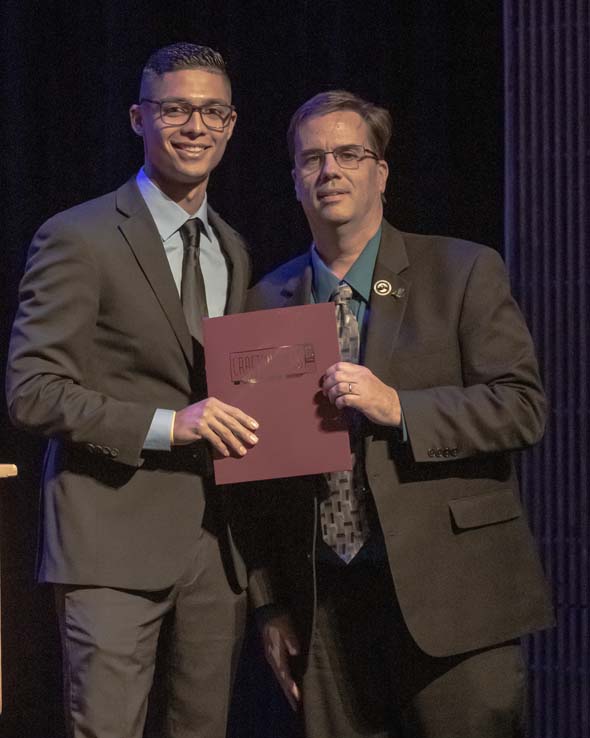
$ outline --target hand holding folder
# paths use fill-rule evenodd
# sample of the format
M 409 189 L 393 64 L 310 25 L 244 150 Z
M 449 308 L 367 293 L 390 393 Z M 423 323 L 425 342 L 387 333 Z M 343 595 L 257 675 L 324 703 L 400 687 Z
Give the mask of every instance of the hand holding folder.
M 352 469 L 347 427 L 343 417 L 321 393 L 321 382 L 325 369 L 340 360 L 334 306 L 330 303 L 319 304 L 274 309 L 207 319 L 203 323 L 208 394 L 239 408 L 259 421 L 258 442 L 245 456 L 216 458 L 214 462 L 216 483 L 223 484 Z

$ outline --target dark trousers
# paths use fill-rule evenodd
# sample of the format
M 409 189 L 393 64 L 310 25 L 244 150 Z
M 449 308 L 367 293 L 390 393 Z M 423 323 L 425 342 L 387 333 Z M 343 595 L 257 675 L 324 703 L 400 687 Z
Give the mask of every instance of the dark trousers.
M 245 595 L 234 593 L 227 582 L 216 537 L 203 530 L 194 557 L 180 580 L 164 591 L 148 592 L 97 587 L 55 585 L 56 602 L 62 638 L 64 665 L 64 696 L 67 732 L 71 738 L 142 738 L 149 693 L 153 680 L 160 629 L 165 616 L 171 619 L 165 677 L 167 700 L 165 736 L 169 738 L 225 738 L 229 698 L 243 634 L 246 606 Z
M 525 673 L 519 645 L 515 642 L 447 658 L 435 658 L 421 651 L 405 627 L 398 605 L 388 565 L 367 561 L 353 562 L 349 566 L 318 563 L 318 598 L 315 627 L 311 642 L 309 658 L 301 676 L 304 732 L 308 738 L 519 738 L 524 734 Z

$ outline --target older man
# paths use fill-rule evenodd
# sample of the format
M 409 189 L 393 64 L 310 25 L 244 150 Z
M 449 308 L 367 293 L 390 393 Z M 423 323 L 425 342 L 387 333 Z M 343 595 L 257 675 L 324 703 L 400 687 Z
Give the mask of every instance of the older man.
M 258 510 L 267 512 L 253 561 L 260 570 L 257 601 L 267 656 L 292 706 L 300 704 L 307 738 L 356 738 L 362 736 L 418 736 L 425 738 L 504 738 L 522 735 L 525 682 L 518 636 L 553 622 L 545 584 L 518 498 L 518 487 L 510 452 L 538 442 L 544 429 L 545 402 L 529 332 L 513 298 L 500 256 L 489 248 L 451 238 L 401 233 L 383 219 L 382 203 L 388 175 L 385 151 L 392 131 L 389 112 L 344 91 L 321 93 L 302 105 L 292 117 L 288 135 L 296 194 L 314 235 L 311 250 L 266 276 L 249 295 L 249 310 L 334 300 L 343 361 L 326 368 L 322 391 L 349 419 L 354 471 L 261 485 Z

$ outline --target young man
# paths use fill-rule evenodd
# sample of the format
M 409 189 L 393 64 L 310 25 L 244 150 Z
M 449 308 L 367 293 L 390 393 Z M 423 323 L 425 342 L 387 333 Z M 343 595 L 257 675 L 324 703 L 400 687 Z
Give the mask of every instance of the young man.
M 522 735 L 525 676 L 517 637 L 553 621 L 545 585 L 520 504 L 510 452 L 538 442 L 544 429 L 545 402 L 529 332 L 512 297 L 501 258 L 491 249 L 456 239 L 401 233 L 383 219 L 382 202 L 388 175 L 385 153 L 392 129 L 388 112 L 345 91 L 323 92 L 302 105 L 292 118 L 288 134 L 296 196 L 304 209 L 314 240 L 311 250 L 268 275 L 249 293 L 249 310 L 332 300 L 336 301 L 343 361 L 325 369 L 323 390 L 329 401 L 348 414 L 355 461 L 353 473 L 283 480 L 275 494 L 272 483 L 260 490 L 259 511 L 268 511 L 253 559 L 258 571 L 257 601 L 267 656 L 293 708 L 300 704 L 307 738 L 407 737 L 434 738 L 505 738 Z
M 243 455 L 255 441 L 256 420 L 206 395 L 201 333 L 201 317 L 242 311 L 249 277 L 249 261 L 241 238 L 206 204 L 208 178 L 222 157 L 237 120 L 223 57 L 206 47 L 182 43 L 156 50 L 143 69 L 139 101 L 130 107 L 131 127 L 144 141 L 145 162 L 141 171 L 115 192 L 58 214 L 40 228 L 31 245 L 10 347 L 7 386 L 9 409 L 15 423 L 49 438 L 43 478 L 43 518 L 39 579 L 54 585 L 63 643 L 67 729 L 75 738 L 141 738 L 161 623 L 166 614 L 174 621 L 167 682 L 170 687 L 167 736 L 223 738 L 234 663 L 241 640 L 245 610 L 243 563 L 230 542 L 222 494 L 211 486 L 210 449 Z

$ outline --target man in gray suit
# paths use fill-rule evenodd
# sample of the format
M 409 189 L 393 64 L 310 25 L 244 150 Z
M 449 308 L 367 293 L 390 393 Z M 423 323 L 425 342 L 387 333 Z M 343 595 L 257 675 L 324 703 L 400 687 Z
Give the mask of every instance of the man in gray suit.
M 249 278 L 249 261 L 242 239 L 206 204 L 208 178 L 222 157 L 237 120 L 222 56 L 207 47 L 176 43 L 153 53 L 143 71 L 139 101 L 130 108 L 131 128 L 144 140 L 144 167 L 118 190 L 54 216 L 39 229 L 31 245 L 10 346 L 7 385 L 9 411 L 15 424 L 49 438 L 43 474 L 43 520 L 38 580 L 53 583 L 63 643 L 67 730 L 74 738 L 141 738 L 160 628 L 165 616 L 173 621 L 167 680 L 170 687 L 166 736 L 223 738 L 235 659 L 241 642 L 245 611 L 245 569 L 230 536 L 223 493 L 211 486 L 211 447 L 221 454 L 243 455 L 256 440 L 256 420 L 206 394 L 200 319 L 242 310 Z
M 296 194 L 315 239 L 311 250 L 267 275 L 249 294 L 248 309 L 274 308 L 333 299 L 337 306 L 343 360 L 326 369 L 322 390 L 329 401 L 348 415 L 355 460 L 353 473 L 290 479 L 257 486 L 259 535 L 252 537 L 253 597 L 258 609 L 267 656 L 292 707 L 300 706 L 307 738 L 508 738 L 522 735 L 525 676 L 517 637 L 553 621 L 545 584 L 518 498 L 518 484 L 509 452 L 537 443 L 544 429 L 545 402 L 529 332 L 513 298 L 501 259 L 494 250 L 458 239 L 402 233 L 384 220 L 382 201 L 388 175 L 385 151 L 392 131 L 389 112 L 346 91 L 323 92 L 302 105 L 292 117 L 288 135 Z

